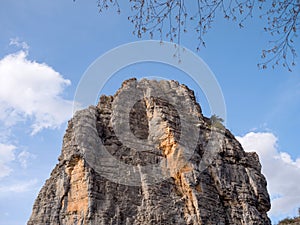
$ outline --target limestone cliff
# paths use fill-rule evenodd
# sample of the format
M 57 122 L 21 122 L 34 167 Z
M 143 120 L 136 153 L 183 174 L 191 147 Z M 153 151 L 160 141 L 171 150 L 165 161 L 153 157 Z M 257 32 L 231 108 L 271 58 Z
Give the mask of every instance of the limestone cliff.
M 270 209 L 270 201 L 266 186 L 266 181 L 261 172 L 261 167 L 257 154 L 244 152 L 240 144 L 228 130 L 219 123 L 215 123 L 202 115 L 201 109 L 195 99 L 193 91 L 175 81 L 155 81 L 130 79 L 126 81 L 114 96 L 101 96 L 98 105 L 77 112 L 69 122 L 63 141 L 62 152 L 58 162 L 36 199 L 28 225 L 149 225 L 153 224 L 170 225 L 176 224 L 183 225 L 267 225 L 271 224 L 266 212 Z

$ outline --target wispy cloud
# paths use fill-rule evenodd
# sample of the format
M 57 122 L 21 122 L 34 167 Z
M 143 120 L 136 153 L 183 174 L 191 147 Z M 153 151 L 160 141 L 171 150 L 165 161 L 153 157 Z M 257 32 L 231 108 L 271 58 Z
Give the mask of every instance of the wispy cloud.
M 0 142 L 0 179 L 9 175 L 12 171 L 8 164 L 12 161 L 15 160 L 15 156 L 14 152 L 16 148 L 16 146 L 12 145 L 1 144 Z
M 8 185 L 4 185 L 0 186 L 0 194 L 11 192 L 16 193 L 22 193 L 26 192 L 31 191 L 36 188 L 37 188 L 38 180 L 36 179 L 31 179 L 33 180 L 25 181 L 24 181 Z
M 21 48 L 26 51 L 30 50 L 29 49 L 29 45 L 25 42 L 19 41 L 21 40 L 17 37 L 15 38 L 11 38 L 10 41 L 9 45 L 11 45 Z
M 17 157 L 20 164 L 23 169 L 26 169 L 28 165 L 28 161 L 31 159 L 35 159 L 36 157 L 35 155 L 25 150 L 23 150 L 23 151 L 19 153 Z
M 72 109 L 72 101 L 63 98 L 62 94 L 67 86 L 71 84 L 70 80 L 64 79 L 61 74 L 45 63 L 40 63 L 28 59 L 28 52 L 29 46 L 24 42 L 20 42 L 16 39 L 12 39 L 11 44 L 21 47 L 23 49 L 13 54 L 7 55 L 0 60 L 0 120 L 6 127 L 10 127 L 21 121 L 30 121 L 33 135 L 45 128 L 57 128 L 71 117 Z
M 254 151 L 258 153 L 262 166 L 262 173 L 266 176 L 268 184 L 268 189 L 271 196 L 271 203 L 272 207 L 269 213 L 269 215 L 277 220 L 283 217 L 290 216 L 294 216 L 297 208 L 300 207 L 300 188 L 299 184 L 300 176 L 300 159 L 293 160 L 291 156 L 286 152 L 279 151 L 277 143 L 278 139 L 273 133 L 270 132 L 258 133 L 251 132 L 242 137 L 237 137 L 245 150 L 246 151 Z

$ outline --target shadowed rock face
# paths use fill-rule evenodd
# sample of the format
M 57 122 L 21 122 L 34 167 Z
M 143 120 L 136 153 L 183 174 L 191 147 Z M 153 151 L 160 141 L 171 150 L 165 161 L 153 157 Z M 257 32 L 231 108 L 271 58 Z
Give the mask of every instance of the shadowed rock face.
M 28 225 L 155 225 L 159 224 L 200 225 L 239 225 L 267 225 L 271 224 L 266 212 L 270 209 L 270 202 L 266 187 L 266 181 L 261 172 L 261 167 L 257 154 L 244 152 L 240 144 L 228 130 L 204 117 L 192 91 L 175 81 L 155 81 L 130 79 L 126 81 L 114 96 L 102 96 L 97 106 L 92 106 L 76 113 L 69 123 L 63 142 L 62 152 L 58 162 L 36 199 Z M 137 93 L 141 93 L 133 105 L 128 104 L 129 111 L 116 110 L 120 105 L 135 97 L 127 93 Z M 137 143 L 143 142 L 151 146 L 142 151 Z M 128 122 L 121 116 L 122 112 L 128 112 Z M 197 119 L 197 123 L 188 118 L 183 117 L 187 115 Z M 127 122 L 129 129 L 121 127 Z M 120 131 L 115 129 L 119 123 Z M 124 137 L 128 142 L 121 141 Z M 197 141 L 192 145 L 193 140 Z M 159 94 L 155 93 L 159 89 Z

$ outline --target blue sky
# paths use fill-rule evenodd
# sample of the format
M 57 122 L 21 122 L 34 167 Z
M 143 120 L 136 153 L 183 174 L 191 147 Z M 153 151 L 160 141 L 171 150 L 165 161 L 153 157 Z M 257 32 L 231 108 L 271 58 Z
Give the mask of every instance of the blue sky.
M 0 4 L 0 185 L 0 225 L 14 225 L 25 224 L 30 215 L 34 199 L 56 163 L 61 149 L 61 144 L 67 121 L 71 116 L 74 93 L 81 77 L 92 62 L 107 51 L 120 45 L 139 40 L 132 35 L 133 26 L 127 21 L 129 8 L 127 2 L 121 4 L 121 16 L 112 9 L 99 15 L 95 1 L 46 0 L 42 1 L 38 0 L 19 1 L 15 0 L 2 0 Z M 263 30 L 263 20 L 256 19 L 248 20 L 244 29 L 239 29 L 237 24 L 217 18 L 212 28 L 205 37 L 207 47 L 197 53 L 208 65 L 214 73 L 222 89 L 227 109 L 227 126 L 239 139 L 247 151 L 255 150 L 259 153 L 263 166 L 263 171 L 267 178 L 273 204 L 270 216 L 274 222 L 286 216 L 294 216 L 300 206 L 300 189 L 298 183 L 300 176 L 300 143 L 299 136 L 300 116 L 300 66 L 293 67 L 293 72 L 289 72 L 282 68 L 259 70 L 256 65 L 260 59 L 260 52 L 268 42 L 268 36 Z M 175 69 L 165 65 L 145 63 L 132 66 L 118 72 L 102 91 L 111 95 L 120 85 L 122 80 L 134 76 L 159 76 L 171 79 L 177 79 L 193 88 L 197 88 L 189 78 Z M 193 32 L 189 32 L 182 40 L 182 45 L 193 51 L 197 48 L 197 41 Z M 210 117 L 210 111 L 201 90 L 195 89 L 205 115 Z M 296 46 L 300 51 L 298 38 Z M 296 62 L 300 63 L 299 57 Z

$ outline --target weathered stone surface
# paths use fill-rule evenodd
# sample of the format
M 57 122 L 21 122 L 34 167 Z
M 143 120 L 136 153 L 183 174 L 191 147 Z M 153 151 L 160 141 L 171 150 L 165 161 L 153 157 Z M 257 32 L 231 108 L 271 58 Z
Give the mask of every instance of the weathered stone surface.
M 155 81 L 130 79 L 124 82 L 120 90 L 113 96 L 102 96 L 97 106 L 93 106 L 79 112 L 70 120 L 64 137 L 62 151 L 59 161 L 37 197 L 28 225 L 84 225 L 147 225 L 156 224 L 169 225 L 173 224 L 186 225 L 230 225 L 234 224 L 251 225 L 267 225 L 271 224 L 266 212 L 270 209 L 270 202 L 266 187 L 266 181 L 262 173 L 257 153 L 245 153 L 239 143 L 230 132 L 221 125 L 217 125 L 203 116 L 192 91 L 175 81 Z M 143 95 L 127 111 L 117 110 L 121 103 L 125 105 L 136 97 L 131 94 L 137 92 Z M 130 134 L 126 128 L 126 121 L 121 113 L 128 113 Z M 156 166 L 157 174 L 148 172 L 152 165 Z M 118 124 L 124 125 L 124 130 L 118 131 L 114 127 Z M 182 112 L 188 112 L 188 116 L 184 118 Z M 126 94 L 121 98 L 122 102 L 118 100 L 122 93 Z M 149 143 L 148 147 L 138 143 Z M 194 124 L 193 118 L 197 118 L 197 124 Z M 141 146 L 142 150 L 131 146 Z M 187 152 L 191 146 L 193 151 Z M 195 146 L 191 144 L 196 139 Z M 103 153 L 103 147 L 108 151 Z
M 287 218 L 282 220 L 277 224 L 279 225 L 299 225 L 300 223 L 300 218 L 299 216 L 297 217 L 291 218 Z

